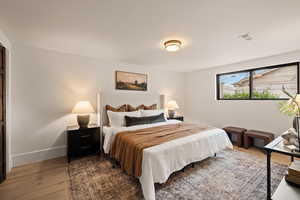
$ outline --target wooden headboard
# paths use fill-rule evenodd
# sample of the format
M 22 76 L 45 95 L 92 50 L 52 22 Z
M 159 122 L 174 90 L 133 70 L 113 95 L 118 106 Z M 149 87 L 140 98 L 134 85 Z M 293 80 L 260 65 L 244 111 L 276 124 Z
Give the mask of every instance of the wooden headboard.
M 137 106 L 142 104 L 147 105 L 157 104 L 159 109 L 163 109 L 165 104 L 165 99 L 164 95 L 155 94 L 135 93 L 110 93 L 105 92 L 98 94 L 100 95 L 100 99 L 97 106 L 97 110 L 101 113 L 98 113 L 100 120 L 101 126 L 109 124 L 108 123 L 108 121 L 106 112 L 105 107 L 106 105 L 110 105 L 115 107 L 120 106 L 124 104 L 129 104 L 133 106 Z

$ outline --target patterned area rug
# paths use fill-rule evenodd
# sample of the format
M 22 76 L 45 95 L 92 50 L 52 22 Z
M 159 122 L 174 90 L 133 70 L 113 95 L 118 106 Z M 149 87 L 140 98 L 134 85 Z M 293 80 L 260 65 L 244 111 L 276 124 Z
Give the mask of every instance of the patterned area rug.
M 218 157 L 212 157 L 195 164 L 195 167 L 187 166 L 184 171 L 173 173 L 165 184 L 155 184 L 156 192 L 156 199 L 159 200 L 225 200 L 257 200 L 266 199 L 266 159 L 261 159 L 243 152 L 237 151 L 223 151 L 216 156 Z M 123 173 L 121 168 L 113 169 L 110 161 L 94 156 L 72 161 L 68 169 L 70 177 L 72 196 L 74 200 L 136 200 L 143 199 L 140 185 L 138 180 Z M 272 163 L 272 191 L 277 188 L 286 171 L 287 166 Z

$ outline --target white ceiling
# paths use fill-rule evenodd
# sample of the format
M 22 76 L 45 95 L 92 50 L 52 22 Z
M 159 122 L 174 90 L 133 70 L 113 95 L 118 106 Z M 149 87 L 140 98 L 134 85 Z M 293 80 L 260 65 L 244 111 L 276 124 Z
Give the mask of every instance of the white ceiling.
M 296 50 L 300 49 L 300 0 L 294 0 L 25 0 L 0 0 L 0 26 L 12 40 L 41 48 L 50 49 L 58 51 L 109 60 L 170 70 L 187 71 L 217 66 Z M 176 53 L 165 52 L 162 48 L 162 42 L 168 39 L 180 39 L 183 43 L 183 49 Z M 238 36 L 248 32 L 254 39 L 250 41 L 243 40 Z

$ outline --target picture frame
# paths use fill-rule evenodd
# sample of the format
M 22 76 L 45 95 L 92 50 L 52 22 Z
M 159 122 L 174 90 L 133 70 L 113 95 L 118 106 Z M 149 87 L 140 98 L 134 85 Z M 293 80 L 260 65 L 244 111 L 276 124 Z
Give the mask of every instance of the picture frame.
M 147 84 L 148 78 L 147 74 L 138 73 L 121 71 L 116 71 L 115 76 L 115 89 L 120 90 L 142 91 L 147 91 L 148 83 Z

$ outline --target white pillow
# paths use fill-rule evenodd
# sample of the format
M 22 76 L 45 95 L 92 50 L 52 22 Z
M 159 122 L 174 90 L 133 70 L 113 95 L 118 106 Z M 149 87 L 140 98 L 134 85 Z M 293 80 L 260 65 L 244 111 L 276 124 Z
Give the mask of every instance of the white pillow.
M 164 116 L 166 120 L 167 120 L 165 112 L 163 109 L 159 109 L 155 110 L 140 110 L 141 114 L 142 117 L 146 117 L 150 116 L 161 115 L 159 114 L 164 113 Z
M 125 114 L 126 116 L 135 117 L 141 117 L 141 113 L 140 111 L 126 112 L 119 112 L 107 111 L 108 119 L 109 117 L 109 122 L 111 127 L 122 127 L 126 125 L 125 122 Z

